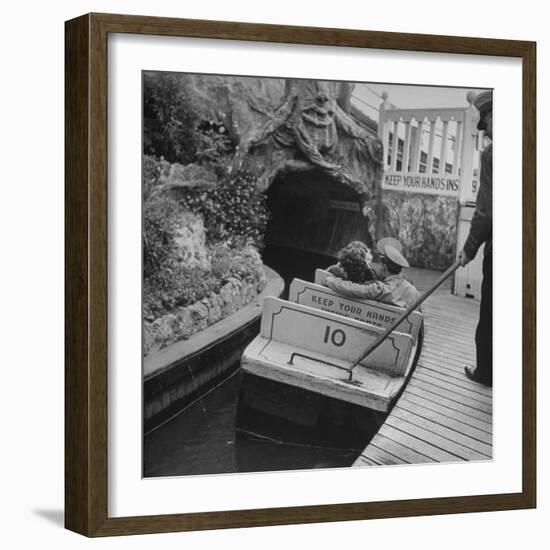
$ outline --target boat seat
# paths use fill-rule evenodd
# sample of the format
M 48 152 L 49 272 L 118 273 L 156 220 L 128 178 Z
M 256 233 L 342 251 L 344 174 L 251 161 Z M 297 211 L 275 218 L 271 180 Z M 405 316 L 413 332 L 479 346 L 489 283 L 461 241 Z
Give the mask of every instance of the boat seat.
M 278 342 L 296 347 L 296 352 L 318 352 L 327 359 L 331 358 L 352 364 L 365 349 L 381 335 L 383 329 L 319 309 L 275 298 L 270 297 L 265 299 L 262 317 L 260 336 L 266 340 Z M 413 342 L 412 336 L 395 331 L 371 354 L 359 365 L 395 376 L 404 376 Z
M 361 321 L 370 325 L 386 328 L 392 325 L 405 310 L 400 307 L 372 300 L 345 297 L 321 284 L 331 274 L 325 270 L 316 269 L 315 283 L 298 279 L 294 279 L 291 284 L 289 294 L 289 300 L 298 303 Z M 415 310 L 395 329 L 403 333 L 410 334 L 415 340 L 422 325 L 423 316 L 421 312 Z
M 260 333 L 246 349 L 240 362 L 244 371 L 257 376 L 309 390 L 324 395 L 381 411 L 387 411 L 402 386 L 411 366 L 413 343 L 411 335 L 394 332 L 371 354 L 354 369 L 352 380 L 349 376 L 350 367 L 371 342 L 379 337 L 383 329 L 326 311 L 268 296 L 264 301 Z

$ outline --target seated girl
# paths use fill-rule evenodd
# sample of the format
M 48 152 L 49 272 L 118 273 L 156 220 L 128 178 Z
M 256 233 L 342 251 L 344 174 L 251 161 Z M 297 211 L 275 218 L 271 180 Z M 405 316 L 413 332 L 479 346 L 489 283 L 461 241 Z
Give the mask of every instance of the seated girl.
M 376 280 L 376 276 L 370 264 L 372 260 L 372 253 L 366 244 L 360 241 L 352 241 L 338 252 L 338 263 L 326 269 L 334 276 L 355 283 L 363 284 L 372 281 Z

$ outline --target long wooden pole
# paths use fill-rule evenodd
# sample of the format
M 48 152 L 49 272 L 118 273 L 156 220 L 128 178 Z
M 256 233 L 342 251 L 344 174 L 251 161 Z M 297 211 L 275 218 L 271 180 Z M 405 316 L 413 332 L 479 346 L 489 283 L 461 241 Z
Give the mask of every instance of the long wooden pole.
M 460 260 L 458 260 L 445 271 L 435 284 L 422 295 L 390 326 L 386 330 L 380 337 L 367 347 L 363 353 L 352 365 L 349 372 L 349 380 L 351 380 L 353 369 L 363 360 L 382 344 L 385 339 L 415 310 L 452 274 L 453 274 L 460 265 Z

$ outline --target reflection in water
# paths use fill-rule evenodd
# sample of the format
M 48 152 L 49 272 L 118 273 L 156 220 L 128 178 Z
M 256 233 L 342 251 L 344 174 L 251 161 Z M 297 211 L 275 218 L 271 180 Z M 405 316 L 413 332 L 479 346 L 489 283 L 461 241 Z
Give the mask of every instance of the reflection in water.
M 282 297 L 287 298 L 290 284 L 293 278 L 298 278 L 313 282 L 316 268 L 325 268 L 337 262 L 337 260 L 327 256 L 302 250 L 273 246 L 268 246 L 264 251 L 262 255 L 263 262 L 282 276 L 285 282 L 285 291 Z
M 146 436 L 144 442 L 144 476 L 149 477 L 282 470 L 343 467 L 351 465 L 357 454 L 353 452 L 289 444 L 252 437 L 236 432 L 236 416 L 241 374 L 237 372 L 200 400 L 188 407 L 174 418 Z

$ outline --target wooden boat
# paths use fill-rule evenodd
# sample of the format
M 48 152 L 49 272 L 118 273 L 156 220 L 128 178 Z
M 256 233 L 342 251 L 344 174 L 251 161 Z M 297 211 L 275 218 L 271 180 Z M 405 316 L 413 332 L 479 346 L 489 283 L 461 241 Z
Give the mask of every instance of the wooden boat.
M 238 428 L 255 433 L 262 432 L 265 424 L 274 424 L 282 432 L 275 437 L 287 437 L 291 433 L 300 438 L 306 434 L 314 437 L 312 442 L 348 446 L 359 445 L 375 433 L 404 387 L 420 353 L 423 321 L 421 312 L 415 311 L 374 351 L 351 370 L 351 366 L 369 344 L 375 341 L 404 311 L 400 308 L 378 302 L 347 298 L 320 284 L 329 273 L 317 270 L 314 283 L 296 279 L 292 282 L 288 300 L 269 297 L 264 300 L 260 334 L 245 349 L 240 364 L 244 373 L 238 411 Z M 267 422 L 268 417 L 278 419 L 275 423 Z

